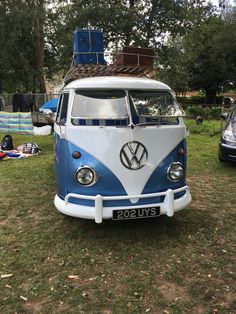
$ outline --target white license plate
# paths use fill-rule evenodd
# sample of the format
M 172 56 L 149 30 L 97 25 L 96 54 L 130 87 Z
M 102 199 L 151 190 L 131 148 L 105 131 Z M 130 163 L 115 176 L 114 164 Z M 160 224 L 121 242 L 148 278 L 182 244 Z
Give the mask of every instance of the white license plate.
M 113 210 L 113 220 L 124 220 L 129 219 L 148 218 L 152 218 L 160 216 L 160 207 L 150 207 L 146 208 L 142 208 L 128 209 L 117 210 Z

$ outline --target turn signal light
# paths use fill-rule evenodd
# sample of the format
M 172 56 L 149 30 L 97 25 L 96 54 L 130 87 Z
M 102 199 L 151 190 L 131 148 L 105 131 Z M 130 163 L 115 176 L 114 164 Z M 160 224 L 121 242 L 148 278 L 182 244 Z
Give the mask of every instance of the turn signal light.
M 183 148 L 179 148 L 178 150 L 178 154 L 182 156 L 184 155 L 184 149 Z
M 77 159 L 81 157 L 81 153 L 79 151 L 75 151 L 72 153 L 72 157 L 75 159 Z

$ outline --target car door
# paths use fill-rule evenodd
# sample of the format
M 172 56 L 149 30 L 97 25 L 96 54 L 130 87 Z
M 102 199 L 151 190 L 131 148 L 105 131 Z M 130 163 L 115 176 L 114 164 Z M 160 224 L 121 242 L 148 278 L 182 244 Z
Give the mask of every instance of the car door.
M 68 154 L 68 144 L 66 138 L 66 133 L 67 113 L 68 109 L 69 93 L 62 93 L 60 97 L 59 102 L 58 108 L 56 116 L 54 129 L 55 133 L 54 157 L 55 163 L 56 178 L 57 186 L 57 192 L 59 196 L 63 198 L 67 194 L 68 172 L 68 160 L 67 162 Z

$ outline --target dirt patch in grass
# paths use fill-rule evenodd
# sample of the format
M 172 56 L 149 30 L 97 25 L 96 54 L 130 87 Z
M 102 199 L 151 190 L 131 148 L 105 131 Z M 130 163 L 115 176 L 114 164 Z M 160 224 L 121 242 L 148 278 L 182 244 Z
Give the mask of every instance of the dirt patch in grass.
M 236 208 L 233 208 L 232 203 L 229 203 L 226 193 L 222 191 L 226 186 L 229 194 L 229 199 L 231 199 L 231 194 L 233 193 L 235 184 L 230 178 L 226 176 L 222 177 L 222 176 L 217 177 L 217 176 L 212 177 L 211 173 L 207 173 L 203 176 L 193 176 L 188 178 L 188 181 L 192 195 L 192 202 L 190 205 L 191 208 L 196 208 L 203 211 L 210 210 L 214 209 L 218 207 L 222 207 L 223 203 L 223 210 L 228 209 L 236 211 Z M 217 211 L 217 217 L 219 217 L 219 212 L 224 217 L 225 211 Z
M 198 307 L 194 307 L 192 311 L 193 314 L 205 314 L 210 312 L 205 308 L 207 307 L 200 306 L 196 306 Z M 212 312 L 210 313 L 213 314 L 219 314 L 216 312 L 217 313 Z
M 44 301 L 39 302 L 35 301 L 32 303 L 33 302 L 28 302 L 24 304 L 24 307 L 29 311 L 32 313 L 37 313 L 35 314 L 42 313 L 44 308 L 46 304 L 46 302 Z
M 158 286 L 158 290 L 160 291 L 164 298 L 165 299 L 169 302 L 176 302 L 180 300 L 183 301 L 187 301 L 189 300 L 189 296 L 188 293 L 185 288 L 181 286 L 176 284 L 177 283 L 170 282 L 164 281 L 166 282 L 162 282 L 161 285 Z

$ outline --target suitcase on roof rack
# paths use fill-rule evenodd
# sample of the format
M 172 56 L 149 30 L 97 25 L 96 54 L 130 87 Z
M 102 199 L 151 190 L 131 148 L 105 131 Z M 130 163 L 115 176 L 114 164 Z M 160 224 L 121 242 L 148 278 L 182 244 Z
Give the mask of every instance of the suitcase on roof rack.
M 125 47 L 124 46 L 122 52 L 118 53 L 116 56 L 115 61 L 114 63 L 118 65 L 129 66 L 138 66 L 153 67 L 154 61 L 154 49 L 150 48 L 141 48 L 129 46 Z
M 105 63 L 104 58 L 104 53 L 103 34 L 100 30 L 78 29 L 73 33 L 73 44 L 74 64 L 103 64 Z

